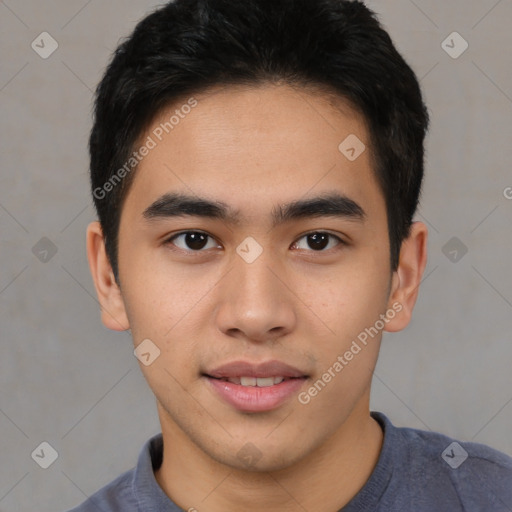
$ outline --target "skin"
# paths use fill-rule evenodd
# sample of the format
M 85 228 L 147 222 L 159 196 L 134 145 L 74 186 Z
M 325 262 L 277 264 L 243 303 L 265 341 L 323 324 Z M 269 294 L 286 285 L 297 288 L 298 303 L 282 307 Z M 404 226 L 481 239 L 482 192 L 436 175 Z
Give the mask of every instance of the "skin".
M 218 511 L 338 511 L 363 487 L 377 463 L 383 440 L 381 428 L 370 416 L 369 401 L 371 380 L 381 342 L 381 331 L 305 406 L 294 395 L 277 409 L 261 413 L 241 413 L 212 392 L 200 373 L 236 359 L 257 362 L 279 359 L 310 375 L 300 391 L 308 390 L 350 346 L 353 340 L 397 303 L 403 309 L 384 325 L 387 332 L 399 331 L 409 324 L 426 261 L 427 227 L 414 221 L 410 236 L 402 243 L 399 268 L 391 273 L 385 200 L 372 171 L 365 120 L 340 99 L 336 105 L 324 95 L 279 85 L 254 87 L 215 88 L 195 97 L 199 104 L 140 163 L 122 210 L 119 237 L 119 284 L 115 282 L 105 251 L 100 223 L 90 223 L 87 234 L 88 257 L 105 325 L 113 330 L 131 329 L 135 347 L 148 337 L 160 348 L 160 355 L 150 366 L 139 365 L 155 396 L 164 440 L 163 464 L 154 474 L 163 491 L 183 509 Z M 306 218 L 271 227 L 270 216 L 273 206 L 335 190 L 356 201 L 366 212 L 365 222 L 331 217 Z M 141 213 L 165 192 L 182 192 L 225 202 L 240 211 L 243 219 L 236 225 L 195 216 L 147 221 Z M 337 148 L 349 134 L 356 134 L 368 148 L 352 163 Z M 199 252 L 186 245 L 184 236 L 169 242 L 170 236 L 186 230 L 201 230 L 211 236 Z M 250 265 L 236 253 L 237 246 L 250 235 L 264 250 Z M 321 252 L 310 245 L 305 234 L 326 231 L 348 242 L 340 246 L 334 237 Z M 257 448 L 260 457 L 250 469 L 237 453 L 249 442 Z M 175 105 L 161 114 L 141 140 L 177 109 Z

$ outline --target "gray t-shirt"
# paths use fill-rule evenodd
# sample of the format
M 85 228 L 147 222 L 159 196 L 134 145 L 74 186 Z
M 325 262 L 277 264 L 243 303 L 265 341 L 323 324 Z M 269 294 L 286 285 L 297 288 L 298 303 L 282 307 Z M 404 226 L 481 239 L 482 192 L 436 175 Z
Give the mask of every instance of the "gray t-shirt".
M 458 442 L 443 434 L 415 429 L 395 427 L 385 415 L 379 412 L 371 412 L 372 417 L 378 421 L 384 432 L 383 446 L 376 466 L 365 485 L 357 494 L 340 512 L 512 512 L 512 458 L 507 455 L 482 444 L 467 442 Z M 124 473 L 94 494 L 81 505 L 68 512 L 181 512 L 182 510 L 167 497 L 155 479 L 153 471 L 162 464 L 163 434 L 157 434 L 147 441 L 140 453 L 136 467 Z

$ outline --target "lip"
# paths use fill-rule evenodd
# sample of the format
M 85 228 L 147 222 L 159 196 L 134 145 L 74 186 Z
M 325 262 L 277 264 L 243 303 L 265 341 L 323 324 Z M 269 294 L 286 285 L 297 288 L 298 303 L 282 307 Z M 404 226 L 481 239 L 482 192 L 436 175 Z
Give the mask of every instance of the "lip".
M 304 385 L 309 376 L 300 370 L 287 364 L 275 360 L 257 364 L 253 364 L 243 361 L 236 361 L 225 364 L 202 374 L 202 377 L 213 391 L 227 403 L 241 412 L 263 412 L 275 409 L 282 405 Z M 243 376 L 261 378 L 276 376 L 286 377 L 288 379 L 276 384 L 266 387 L 250 386 L 244 386 L 220 379 L 224 378 L 241 377 Z
M 246 376 L 250 377 L 263 378 L 277 376 L 292 378 L 309 377 L 306 373 L 294 367 L 280 361 L 274 360 L 257 364 L 239 360 L 227 363 L 209 371 L 203 372 L 208 376 L 216 378 L 228 378 Z

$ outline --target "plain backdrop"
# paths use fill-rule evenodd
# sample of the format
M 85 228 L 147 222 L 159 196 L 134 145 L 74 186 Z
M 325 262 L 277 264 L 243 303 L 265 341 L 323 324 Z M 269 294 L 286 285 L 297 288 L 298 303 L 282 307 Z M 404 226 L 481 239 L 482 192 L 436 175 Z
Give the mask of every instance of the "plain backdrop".
M 129 334 L 110 332 L 102 326 L 85 252 L 85 229 L 95 217 L 89 190 L 87 140 L 91 124 L 92 94 L 116 45 L 156 3 L 149 0 L 7 0 L 0 3 L 0 149 L 1 153 L 0 218 L 0 512 L 30 511 L 51 512 L 67 510 L 135 464 L 144 441 L 160 431 L 155 400 L 140 371 Z M 401 333 L 385 334 L 373 382 L 372 409 L 385 412 L 396 425 L 439 431 L 461 440 L 481 442 L 512 455 L 512 333 L 512 171 L 512 70 L 512 0 L 374 0 L 366 3 L 376 10 L 398 48 L 418 75 L 431 116 L 431 128 L 427 139 L 426 178 L 421 206 L 416 218 L 429 225 L 429 258 L 412 323 Z M 30 44 L 47 31 L 59 47 L 44 60 Z M 43 441 L 49 443 L 59 457 L 45 470 L 35 463 Z M 45 49 L 52 48 L 47 35 Z

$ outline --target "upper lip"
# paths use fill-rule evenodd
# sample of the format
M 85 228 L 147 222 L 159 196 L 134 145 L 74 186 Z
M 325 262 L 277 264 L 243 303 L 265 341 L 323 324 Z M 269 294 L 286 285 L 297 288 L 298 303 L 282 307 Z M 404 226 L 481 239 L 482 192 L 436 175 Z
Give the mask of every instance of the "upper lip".
M 262 378 L 279 376 L 292 378 L 303 377 L 308 377 L 305 373 L 298 369 L 285 363 L 275 360 L 257 364 L 239 360 L 227 363 L 206 372 L 206 375 L 216 378 L 251 377 Z

